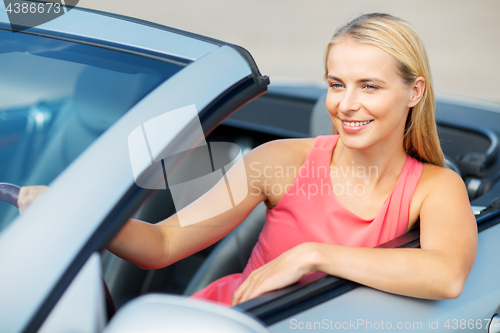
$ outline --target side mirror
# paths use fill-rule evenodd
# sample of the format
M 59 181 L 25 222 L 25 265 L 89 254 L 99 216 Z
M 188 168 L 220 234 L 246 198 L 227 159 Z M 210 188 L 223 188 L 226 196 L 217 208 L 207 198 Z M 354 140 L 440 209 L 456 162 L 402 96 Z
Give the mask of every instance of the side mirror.
M 189 299 L 177 296 L 158 294 L 149 294 L 135 299 L 127 303 L 114 315 L 109 324 L 105 329 L 104 333 L 160 332 L 177 332 L 188 333 L 192 332 L 243 333 L 260 333 L 269 332 L 263 325 L 256 320 L 234 309 L 203 301 Z

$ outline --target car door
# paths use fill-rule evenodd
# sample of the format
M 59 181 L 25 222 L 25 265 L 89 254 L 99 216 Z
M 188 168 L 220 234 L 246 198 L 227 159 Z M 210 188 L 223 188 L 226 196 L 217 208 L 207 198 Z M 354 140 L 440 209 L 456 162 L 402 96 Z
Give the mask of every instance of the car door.
M 149 120 L 173 110 L 195 104 L 202 128 L 207 133 L 237 108 L 266 90 L 268 79 L 261 76 L 251 58 L 240 48 L 214 44 L 175 33 L 75 9 L 60 19 L 52 21 L 38 28 L 14 34 L 9 31 L 5 13 L 1 14 L 2 53 L 5 66 L 16 66 L 18 76 L 2 76 L 2 84 L 19 93 L 18 102 L 29 108 L 36 107 L 35 121 L 44 125 L 41 137 L 37 137 L 30 150 L 20 151 L 13 140 L 4 153 L 8 160 L 20 160 L 20 165 L 27 168 L 14 177 L 4 179 L 22 185 L 50 185 L 49 189 L 20 217 L 15 208 L 4 207 L 0 237 L 0 264 L 10 268 L 1 274 L 0 331 L 35 331 L 40 328 L 52 332 L 81 326 L 81 332 L 92 326 L 95 332 L 103 328 L 102 285 L 100 280 L 101 260 L 98 254 L 150 192 L 136 185 L 129 155 L 128 136 L 139 126 Z M 157 142 L 162 154 L 177 150 L 177 144 L 193 135 L 186 123 L 178 122 Z M 7 128 L 4 139 L 13 133 L 25 133 L 27 118 L 16 103 L 5 107 L 5 112 L 20 115 L 18 124 L 13 117 L 6 117 L 0 128 Z M 136 38 L 142 31 L 162 38 Z M 40 65 L 43 70 L 33 72 L 28 64 Z M 72 326 L 65 326 L 71 318 L 78 318 Z M 152 40 L 160 41 L 154 53 Z M 77 316 L 67 317 L 68 308 Z M 51 121 L 45 123 L 39 113 Z

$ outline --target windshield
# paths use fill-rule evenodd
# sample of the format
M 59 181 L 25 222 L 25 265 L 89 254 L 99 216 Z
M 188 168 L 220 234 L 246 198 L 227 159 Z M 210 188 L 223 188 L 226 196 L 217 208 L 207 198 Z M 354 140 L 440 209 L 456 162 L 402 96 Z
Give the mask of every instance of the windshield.
M 108 128 L 142 98 L 156 87 L 181 69 L 181 65 L 88 45 L 4 30 L 0 30 L 0 158 L 0 182 L 22 185 L 48 185 L 80 154 Z M 0 202 L 0 232 L 17 216 L 17 209 L 4 202 Z

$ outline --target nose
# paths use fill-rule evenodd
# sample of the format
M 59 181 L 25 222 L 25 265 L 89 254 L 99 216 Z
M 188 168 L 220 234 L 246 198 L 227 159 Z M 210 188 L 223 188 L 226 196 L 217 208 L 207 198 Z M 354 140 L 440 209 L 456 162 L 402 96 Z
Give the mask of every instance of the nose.
M 360 106 L 359 100 L 357 95 L 355 91 L 351 89 L 345 89 L 343 95 L 339 104 L 339 111 L 343 113 L 347 113 L 351 111 L 355 111 L 359 110 Z

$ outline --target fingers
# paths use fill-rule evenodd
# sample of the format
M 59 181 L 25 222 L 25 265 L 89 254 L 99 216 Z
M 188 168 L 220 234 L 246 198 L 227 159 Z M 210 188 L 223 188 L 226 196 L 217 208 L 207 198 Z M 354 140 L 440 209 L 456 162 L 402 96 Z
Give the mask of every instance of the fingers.
M 251 278 L 253 271 L 249 276 L 236 290 L 233 295 L 232 304 L 230 305 L 234 306 L 242 302 L 241 299 L 241 298 L 243 294 L 247 288 L 250 282 L 250 278 Z
M 232 306 L 239 304 L 267 292 L 285 287 L 297 282 L 304 275 L 312 271 L 312 264 L 309 262 L 311 246 L 306 244 L 304 245 L 299 245 L 290 250 L 283 253 L 273 260 L 258 268 L 251 272 L 247 278 L 233 294 Z
M 268 267 L 263 266 L 251 272 L 247 278 L 233 294 L 232 306 L 242 303 L 259 296 L 269 291 L 274 290 L 274 288 L 269 288 L 265 282 L 268 275 Z
M 21 187 L 21 188 L 19 192 L 18 202 L 17 202 L 19 209 L 20 214 L 23 214 L 26 209 L 46 190 L 49 189 L 47 188 L 49 187 L 41 185 L 43 186 L 29 186 Z
M 259 268 L 256 270 L 251 272 L 247 278 L 233 294 L 232 306 L 233 306 L 246 301 L 252 298 L 259 296 L 261 293 L 254 296 L 252 292 L 254 291 L 255 287 L 259 285 L 259 280 L 257 277 Z

